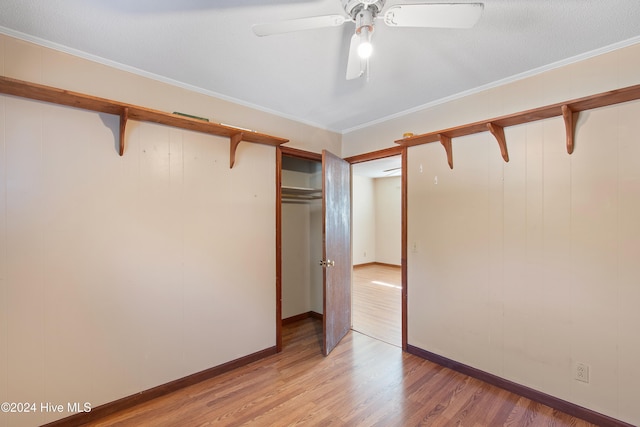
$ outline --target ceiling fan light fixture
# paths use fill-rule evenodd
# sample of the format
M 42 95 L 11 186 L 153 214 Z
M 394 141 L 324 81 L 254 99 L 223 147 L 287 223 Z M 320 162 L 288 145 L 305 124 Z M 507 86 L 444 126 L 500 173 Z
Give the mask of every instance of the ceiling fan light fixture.
M 373 52 L 373 46 L 370 41 L 370 32 L 368 27 L 361 27 L 359 34 L 360 38 L 360 42 L 357 49 L 358 55 L 361 59 L 368 59 Z
M 371 55 L 373 51 L 373 47 L 371 43 L 369 42 L 363 42 L 365 43 L 361 43 L 358 47 L 358 54 L 361 59 L 368 59 Z
M 346 71 L 346 80 L 356 79 L 366 74 L 368 80 L 369 72 L 369 59 L 373 53 L 373 47 L 371 43 L 371 36 L 374 30 L 374 21 L 380 16 L 384 18 L 384 22 L 387 26 L 396 27 L 441 28 L 472 28 L 481 17 L 484 7 L 484 3 L 434 3 L 438 0 L 413 0 L 414 4 L 395 4 L 385 9 L 386 0 L 340 0 L 345 14 L 327 15 L 298 18 L 273 23 L 257 24 L 252 27 L 254 33 L 258 36 L 264 36 L 306 30 L 339 26 L 348 22 L 355 23 L 355 30 L 349 41 L 349 50 Z

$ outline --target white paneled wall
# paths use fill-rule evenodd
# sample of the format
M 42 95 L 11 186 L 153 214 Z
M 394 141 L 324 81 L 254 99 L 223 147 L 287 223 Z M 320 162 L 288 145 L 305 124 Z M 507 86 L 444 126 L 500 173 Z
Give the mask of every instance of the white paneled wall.
M 636 334 L 640 323 L 640 311 L 637 307 L 640 303 L 640 268 L 637 255 L 640 254 L 640 209 L 637 204 L 640 199 L 640 141 L 638 119 L 640 112 L 640 106 L 636 103 L 630 108 L 619 108 L 617 119 L 619 124 L 617 137 L 618 163 L 617 192 L 618 196 L 617 241 L 617 272 L 615 294 L 615 303 L 620 309 L 617 315 L 617 323 L 614 330 L 618 337 L 616 344 L 618 352 L 618 388 L 620 397 L 618 403 L 620 416 L 640 425 L 640 410 L 637 404 L 637 386 L 640 382 L 640 370 L 637 365 L 640 358 L 640 344 Z
M 273 147 L 246 144 L 233 171 L 228 166 L 228 141 L 151 124 L 130 123 L 126 155 L 119 158 L 115 146 L 118 123 L 116 117 L 3 96 L 3 186 L 2 326 L 3 396 L 12 401 L 88 402 L 96 406 L 273 346 L 275 335 L 275 231 L 275 156 Z M 57 417 L 40 413 L 33 415 L 7 416 L 7 425 L 36 425 Z
M 570 156 L 565 152 L 563 119 L 548 120 L 506 129 L 510 161 L 503 164 L 495 139 L 487 133 L 454 140 L 454 171 L 449 171 L 440 146 L 434 143 L 409 149 L 409 237 L 418 241 L 419 252 L 409 252 L 409 343 L 488 372 L 631 423 L 640 421 L 635 383 L 640 377 L 640 354 L 638 302 L 640 298 L 640 266 L 637 262 L 640 238 L 640 131 L 640 101 L 583 113 L 578 121 L 576 151 Z M 588 385 L 574 380 L 574 365 L 579 361 L 591 366 L 591 380 Z

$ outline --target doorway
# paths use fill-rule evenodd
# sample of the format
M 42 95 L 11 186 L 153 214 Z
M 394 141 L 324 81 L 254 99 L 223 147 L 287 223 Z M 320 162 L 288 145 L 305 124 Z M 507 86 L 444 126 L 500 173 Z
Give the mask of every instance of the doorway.
M 406 350 L 406 196 L 406 176 L 402 175 L 406 167 L 406 151 L 400 147 L 393 148 L 345 159 L 352 164 L 353 236 L 353 330 L 402 348 Z

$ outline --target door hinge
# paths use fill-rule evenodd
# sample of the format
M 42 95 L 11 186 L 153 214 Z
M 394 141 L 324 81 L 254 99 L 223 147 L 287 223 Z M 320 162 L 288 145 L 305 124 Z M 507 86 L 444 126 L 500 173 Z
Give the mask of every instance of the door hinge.
M 329 260 L 329 259 L 327 260 L 321 260 L 319 261 L 319 265 L 326 268 L 331 267 L 332 267 L 335 265 L 335 261 L 333 260 Z

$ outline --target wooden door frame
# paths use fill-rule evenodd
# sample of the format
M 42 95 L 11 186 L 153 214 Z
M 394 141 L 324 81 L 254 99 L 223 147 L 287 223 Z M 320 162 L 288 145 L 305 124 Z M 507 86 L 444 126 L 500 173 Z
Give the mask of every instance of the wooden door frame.
M 344 159 L 352 165 L 355 164 L 400 155 L 401 157 L 401 241 L 401 318 L 402 340 L 402 347 L 403 351 L 407 351 L 407 258 L 407 181 L 407 147 L 399 146 L 349 157 Z
M 282 352 L 282 155 L 308 160 L 322 162 L 322 154 L 315 153 L 289 147 L 277 146 L 276 149 L 276 352 Z

